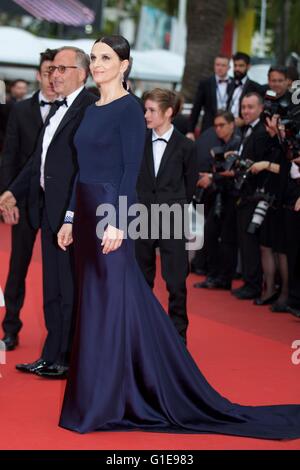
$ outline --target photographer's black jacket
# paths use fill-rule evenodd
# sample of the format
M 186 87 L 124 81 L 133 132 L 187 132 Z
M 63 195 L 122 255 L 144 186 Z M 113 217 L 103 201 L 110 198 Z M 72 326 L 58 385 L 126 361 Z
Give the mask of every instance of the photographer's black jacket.
M 264 124 L 260 121 L 253 129 L 252 134 L 247 138 L 243 142 L 244 147 L 241 155 L 242 159 L 249 159 L 254 162 L 265 161 L 271 161 L 271 154 L 270 150 L 272 145 L 272 140 L 265 128 Z M 257 188 L 263 188 L 269 176 L 270 172 L 266 171 L 263 171 L 256 175 L 249 174 L 241 190 L 240 195 L 242 199 L 247 199 L 254 195 Z

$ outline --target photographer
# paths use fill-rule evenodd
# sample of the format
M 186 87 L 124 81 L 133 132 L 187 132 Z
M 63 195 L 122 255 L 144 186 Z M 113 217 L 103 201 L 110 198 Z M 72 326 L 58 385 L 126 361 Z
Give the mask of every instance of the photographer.
M 285 149 L 285 158 L 282 159 L 280 166 L 280 186 L 282 202 L 286 208 L 285 215 L 285 225 L 287 241 L 287 254 L 289 283 L 287 307 L 281 311 L 290 313 L 300 319 L 300 168 L 300 149 L 299 140 L 300 122 L 299 117 L 300 111 L 298 107 L 291 120 L 293 121 L 292 131 L 290 128 L 288 137 L 287 133 L 290 123 L 285 119 L 285 125 L 281 124 L 279 128 Z
M 201 283 L 196 283 L 193 287 L 200 288 L 212 288 L 231 289 L 231 284 L 235 271 L 237 260 L 236 212 L 235 210 L 236 198 L 236 192 L 233 186 L 233 182 L 234 172 L 228 169 L 228 160 L 232 152 L 239 148 L 241 139 L 235 130 L 235 121 L 234 117 L 231 113 L 224 111 L 219 111 L 214 121 L 214 126 L 217 136 L 223 143 L 222 147 L 216 147 L 212 149 L 212 154 L 215 158 L 211 173 L 200 173 L 200 178 L 197 184 L 199 188 L 209 189 L 213 192 L 214 202 L 210 208 L 205 226 L 205 244 L 207 251 L 207 260 L 208 268 L 207 277 L 205 281 Z
M 290 210 L 286 211 L 287 240 L 288 244 L 287 254 L 288 258 L 288 264 L 290 280 L 289 284 L 289 288 L 288 311 L 298 318 L 300 318 L 300 240 L 300 174 L 299 166 L 300 164 L 300 157 L 295 164 L 298 166 L 298 177 L 291 182 L 294 186 L 294 194 L 298 196 L 294 207 L 294 211 Z
M 299 108 L 294 105 L 291 99 L 291 95 L 286 92 L 285 96 L 287 100 L 283 100 L 281 95 L 266 101 L 264 113 L 266 128 L 272 138 L 271 161 L 264 161 L 252 166 L 251 172 L 256 174 L 267 169 L 272 175 L 267 182 L 268 191 L 274 194 L 276 198 L 276 205 L 269 208 L 261 231 L 261 239 L 262 261 L 266 288 L 260 304 L 270 303 L 276 298 L 275 287 L 275 281 L 276 267 L 278 267 L 281 279 L 281 289 L 279 297 L 271 307 L 271 312 L 290 312 L 298 316 L 300 311 L 300 295 L 299 246 L 299 216 L 294 209 L 298 209 L 297 200 L 300 195 L 300 173 L 299 168 L 300 132 Z
M 233 295 L 237 298 L 242 300 L 247 299 L 255 299 L 260 297 L 262 282 L 262 273 L 260 251 L 259 230 L 249 234 L 248 230 L 259 201 L 264 198 L 264 185 L 266 178 L 266 171 L 264 170 L 257 175 L 250 172 L 242 174 L 242 183 L 237 208 L 237 214 L 238 236 L 242 267 L 242 275 L 244 282 L 243 286 L 232 291 Z M 268 155 L 267 150 L 270 145 L 270 138 L 263 124 L 260 119 L 263 109 L 263 100 L 259 94 L 255 93 L 249 93 L 242 99 L 242 116 L 246 125 L 244 129 L 242 141 L 239 152 L 241 160 L 245 161 L 248 159 L 255 163 L 267 160 L 264 154 Z
M 286 251 L 285 210 L 281 202 L 280 191 L 280 182 L 279 175 L 281 162 L 285 157 L 284 153 L 277 136 L 277 123 L 279 116 L 275 115 L 271 118 L 266 116 L 265 123 L 266 129 L 272 140 L 268 153 L 269 160 L 260 162 L 253 164 L 249 171 L 253 174 L 257 175 L 263 171 L 268 175 L 263 186 L 266 193 L 274 196 L 273 202 L 267 209 L 266 215 L 260 230 L 260 245 L 264 284 L 262 296 L 253 302 L 257 305 L 263 305 L 272 304 L 270 308 L 272 312 L 281 312 L 286 310 L 286 306 L 288 295 L 288 269 Z M 280 277 L 280 293 L 276 291 L 276 284 L 275 282 L 277 269 L 279 271 Z

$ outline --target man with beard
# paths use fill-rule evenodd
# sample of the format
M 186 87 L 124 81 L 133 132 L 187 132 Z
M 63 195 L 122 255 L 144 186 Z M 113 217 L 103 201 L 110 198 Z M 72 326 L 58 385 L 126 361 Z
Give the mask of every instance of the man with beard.
M 235 118 L 235 122 L 238 127 L 244 127 L 244 122 L 241 113 L 241 106 L 242 100 L 247 94 L 252 93 L 257 93 L 262 96 L 264 95 L 262 87 L 257 83 L 249 79 L 248 72 L 251 66 L 249 61 L 251 61 L 250 56 L 245 53 L 241 52 L 237 52 L 233 57 L 234 67 L 234 75 L 235 85 L 232 89 L 228 99 L 228 111 L 231 111 Z

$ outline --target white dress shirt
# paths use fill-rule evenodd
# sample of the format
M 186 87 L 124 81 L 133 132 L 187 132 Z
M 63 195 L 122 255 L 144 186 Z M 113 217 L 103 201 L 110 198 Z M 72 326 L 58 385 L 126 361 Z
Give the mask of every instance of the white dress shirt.
M 248 78 L 247 75 L 241 80 L 241 84 L 235 89 L 233 94 L 231 103 L 231 107 L 230 111 L 231 111 L 235 118 L 239 117 L 240 107 L 240 103 L 241 97 L 243 90 L 245 84 Z
M 78 89 L 66 97 L 68 106 L 63 105 L 58 108 L 56 112 L 51 118 L 46 128 L 43 139 L 42 150 L 41 162 L 40 175 L 40 184 L 43 189 L 45 189 L 44 178 L 44 170 L 47 152 L 50 144 L 57 129 L 60 123 L 74 101 L 82 90 L 83 90 L 84 86 L 83 86 Z
M 153 128 L 152 135 L 152 146 L 153 150 L 154 166 L 155 177 L 157 176 L 163 155 L 167 145 L 167 143 L 162 141 L 154 141 L 157 139 L 164 139 L 168 142 L 170 139 L 172 135 L 174 128 L 172 124 L 170 128 L 170 129 L 162 135 L 158 135 Z
M 227 107 L 228 95 L 227 91 L 228 87 L 229 80 L 229 76 L 222 78 L 216 75 L 215 75 L 217 86 L 216 90 L 217 102 L 217 109 L 220 110 L 226 110 Z M 227 80 L 227 82 L 219 83 L 219 80 Z
M 290 175 L 291 179 L 299 179 L 300 177 L 300 169 L 298 165 L 293 162 L 292 163 L 290 171 Z
M 47 105 L 41 106 L 40 104 L 40 110 L 43 122 L 45 122 L 45 121 L 50 110 L 51 105 Z M 50 102 L 49 101 L 43 94 L 41 90 L 39 93 L 38 100 L 39 98 L 39 104 L 41 101 L 42 100 L 46 102 Z

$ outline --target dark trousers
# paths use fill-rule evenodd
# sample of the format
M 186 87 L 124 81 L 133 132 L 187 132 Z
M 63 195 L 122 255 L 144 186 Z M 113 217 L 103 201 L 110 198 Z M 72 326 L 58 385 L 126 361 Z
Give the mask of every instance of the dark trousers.
M 239 206 L 238 205 L 237 215 L 238 235 L 238 239 L 240 251 L 242 268 L 242 277 L 247 287 L 259 294 L 262 288 L 262 272 L 260 246 L 259 230 L 254 234 L 249 234 L 247 230 L 257 203 L 258 202 L 247 202 Z
M 288 269 L 289 273 L 289 294 L 288 305 L 297 309 L 300 309 L 300 214 L 291 210 L 286 210 L 286 222 L 287 244 Z
M 25 207 L 19 207 L 20 219 L 17 225 L 12 226 L 11 233 L 11 251 L 9 269 L 8 275 L 4 292 L 6 309 L 5 317 L 2 324 L 4 332 L 11 335 L 16 335 L 22 329 L 22 322 L 20 318 L 20 312 L 23 306 L 25 294 L 25 281 L 29 265 L 31 260 L 33 248 L 36 237 L 37 231 L 31 227 Z
M 48 334 L 46 338 L 41 357 L 45 360 L 53 363 L 55 362 L 64 365 L 68 364 L 71 345 L 72 321 L 73 316 L 74 294 L 73 267 L 73 251 L 71 246 L 65 251 L 61 250 L 57 244 L 57 234 L 53 232 L 49 224 L 46 208 L 43 208 L 41 230 L 42 248 L 43 270 L 43 286 L 44 308 L 45 322 Z
M 201 249 L 196 251 L 194 256 L 191 262 L 191 266 L 195 269 L 207 271 L 208 267 L 208 263 L 207 256 L 208 258 L 207 247 L 204 240 L 204 244 Z M 200 190 L 203 194 L 196 203 L 204 204 L 204 215 L 206 221 L 208 216 L 208 215 L 214 203 L 215 198 L 214 194 L 206 190 Z
M 188 253 L 185 248 L 185 240 L 146 240 L 138 239 L 136 242 L 136 255 L 137 261 L 144 275 L 147 282 L 152 289 L 154 287 L 154 283 L 156 271 L 156 248 L 159 247 L 160 251 L 162 276 L 166 284 L 169 295 L 169 299 L 168 312 L 179 334 L 186 339 L 186 334 L 188 323 L 186 304 L 187 291 L 186 286 L 186 278 L 189 272 L 188 257 Z
M 236 270 L 237 260 L 237 234 L 236 211 L 236 199 L 226 194 L 221 195 L 221 205 L 222 209 L 220 215 L 215 213 L 215 206 L 212 207 L 208 215 L 205 225 L 204 238 L 204 242 L 206 246 L 207 254 L 207 277 L 217 278 L 225 282 L 231 283 Z

